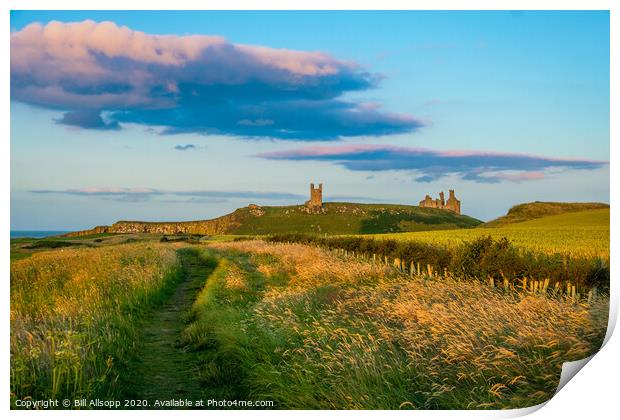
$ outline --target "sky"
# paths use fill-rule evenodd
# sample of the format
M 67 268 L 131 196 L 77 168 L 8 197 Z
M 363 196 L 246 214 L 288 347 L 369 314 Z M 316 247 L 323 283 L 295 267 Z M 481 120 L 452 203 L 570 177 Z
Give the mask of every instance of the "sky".
M 287 205 L 307 201 L 310 182 L 323 183 L 325 201 L 417 204 L 425 195 L 455 189 L 464 213 L 485 221 L 500 216 L 515 204 L 533 201 L 609 201 L 609 12 L 601 11 L 240 12 L 12 11 L 11 18 L 11 230 L 75 230 L 125 220 L 167 221 L 204 219 L 220 216 L 248 204 Z

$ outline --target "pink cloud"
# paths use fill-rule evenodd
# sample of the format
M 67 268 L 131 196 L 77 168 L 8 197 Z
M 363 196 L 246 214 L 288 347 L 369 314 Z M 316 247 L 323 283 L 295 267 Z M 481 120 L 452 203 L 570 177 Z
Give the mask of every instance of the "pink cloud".
M 65 23 L 55 21 L 44 25 L 33 23 L 11 34 L 11 99 L 71 114 L 56 119 L 57 123 L 92 129 L 121 129 L 124 122 L 164 127 L 163 133 L 193 132 L 248 137 L 265 137 L 298 140 L 310 139 L 331 140 L 346 136 L 373 135 L 377 136 L 414 131 L 425 124 L 409 115 L 382 112 L 378 105 L 352 102 L 339 99 L 348 92 L 375 88 L 381 76 L 367 72 L 357 64 L 317 51 L 301 51 L 252 45 L 235 44 L 220 36 L 202 35 L 163 35 L 149 34 L 110 22 L 85 21 Z M 107 124 L 101 123 L 103 111 L 107 111 Z
M 247 45 L 232 44 L 221 36 L 199 35 L 155 35 L 133 30 L 125 26 L 119 26 L 109 21 L 97 23 L 91 20 L 67 23 L 53 21 L 44 26 L 38 23 L 30 24 L 20 31 L 11 34 L 11 45 L 12 49 L 11 66 L 17 70 L 31 69 L 34 63 L 50 60 L 66 60 L 65 65 L 77 66 L 77 71 L 98 75 L 105 74 L 93 58 L 93 53 L 100 53 L 110 57 L 124 57 L 147 63 L 180 66 L 197 59 L 207 50 L 214 47 L 230 47 L 268 67 L 285 70 L 295 75 L 325 75 L 338 73 L 343 67 L 357 67 L 352 63 L 335 59 L 327 54 L 319 52 L 307 52 Z
M 53 21 L 44 26 L 36 22 L 11 35 L 11 74 L 28 79 L 28 86 L 17 85 L 17 98 L 26 102 L 30 100 L 38 104 L 52 104 L 56 106 L 119 107 L 123 108 L 141 105 L 170 107 L 175 103 L 168 98 L 154 100 L 150 94 L 152 89 L 160 85 L 173 96 L 178 93 L 178 82 L 243 84 L 251 78 L 295 84 L 299 77 L 326 76 L 356 69 L 356 65 L 332 57 L 324 53 L 299 51 L 233 44 L 219 36 L 195 35 L 184 36 L 148 34 L 109 22 L 98 23 L 88 20 L 82 22 L 66 23 Z M 98 85 L 129 85 L 131 92 L 109 92 L 94 93 L 80 85 Z M 205 71 L 182 75 L 177 72 L 195 62 L 203 63 Z M 142 64 L 129 66 L 121 72 L 118 67 L 123 59 Z M 149 69 L 148 65 L 166 66 L 170 71 L 158 73 Z M 220 71 L 209 71 L 209 64 L 218 66 Z M 72 78 L 72 83 L 67 87 L 66 78 Z

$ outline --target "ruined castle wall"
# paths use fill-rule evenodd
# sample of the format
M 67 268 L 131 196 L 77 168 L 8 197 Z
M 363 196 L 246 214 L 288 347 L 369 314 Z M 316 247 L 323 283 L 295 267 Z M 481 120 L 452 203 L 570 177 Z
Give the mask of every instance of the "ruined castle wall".
M 450 190 L 450 195 L 447 201 L 444 201 L 444 195 L 442 191 L 440 194 L 438 199 L 433 199 L 428 195 L 426 195 L 425 199 L 419 202 L 419 207 L 431 208 L 435 208 L 448 210 L 459 214 L 461 213 L 460 204 L 460 200 L 456 199 L 454 194 L 454 190 Z
M 435 208 L 442 208 L 442 206 L 440 201 L 436 199 L 432 199 L 431 197 L 426 197 L 424 200 L 420 201 L 419 205 L 420 207 Z

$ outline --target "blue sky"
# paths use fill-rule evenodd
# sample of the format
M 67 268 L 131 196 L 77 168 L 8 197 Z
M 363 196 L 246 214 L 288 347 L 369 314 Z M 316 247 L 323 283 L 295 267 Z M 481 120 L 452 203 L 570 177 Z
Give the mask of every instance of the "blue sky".
M 530 200 L 609 202 L 609 12 L 155 12 L 12 12 L 11 17 L 11 229 L 79 229 L 123 219 L 185 220 L 215 217 L 252 202 L 277 205 L 303 202 L 310 182 L 322 182 L 327 199 L 415 204 L 427 194 L 455 188 L 464 213 L 486 220 L 504 213 L 512 205 Z

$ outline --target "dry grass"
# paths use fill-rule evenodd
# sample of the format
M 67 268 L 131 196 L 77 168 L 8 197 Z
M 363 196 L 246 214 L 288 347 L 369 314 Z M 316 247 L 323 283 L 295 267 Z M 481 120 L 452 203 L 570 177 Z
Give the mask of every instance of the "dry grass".
M 249 253 L 274 255 L 278 257 L 277 261 L 261 262 L 258 267 L 259 271 L 268 276 L 283 269 L 289 273 L 293 270 L 295 274 L 291 279 L 291 287 L 298 285 L 306 287 L 321 285 L 327 282 L 346 283 L 357 283 L 361 278 L 372 279 L 378 279 L 386 275 L 390 271 L 383 266 L 364 263 L 358 263 L 352 264 L 350 260 L 344 260 L 336 255 L 316 247 L 312 247 L 295 244 L 273 244 L 258 240 L 212 244 L 210 248 L 223 250 L 234 249 Z
M 95 395 L 100 398 L 113 395 L 118 391 L 115 387 L 123 361 L 134 351 L 137 315 L 148 305 L 153 303 L 174 280 L 172 274 L 177 261 L 174 247 L 143 243 L 90 249 L 61 250 L 38 253 L 27 259 L 11 263 L 11 399 L 38 398 L 84 398 Z
M 589 305 L 537 294 L 505 291 L 477 282 L 462 282 L 453 278 L 408 277 L 389 268 L 352 258 L 343 258 L 322 249 L 301 245 L 249 241 L 211 245 L 220 254 L 250 253 L 255 268 L 236 266 L 248 276 L 265 275 L 267 284 L 256 301 L 237 316 L 238 324 L 229 324 L 227 334 L 234 335 L 236 330 L 245 349 L 243 354 L 248 358 L 245 384 L 254 396 L 276 401 L 277 406 L 291 408 L 512 408 L 534 405 L 549 399 L 557 386 L 562 362 L 590 356 L 600 345 L 606 330 L 608 299 L 600 297 Z M 269 278 L 275 274 L 288 276 L 288 283 L 278 282 L 269 287 Z

